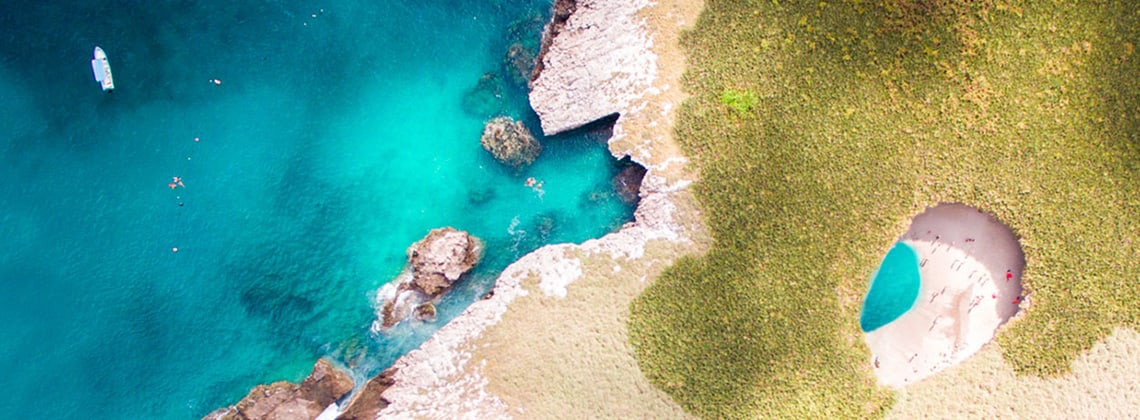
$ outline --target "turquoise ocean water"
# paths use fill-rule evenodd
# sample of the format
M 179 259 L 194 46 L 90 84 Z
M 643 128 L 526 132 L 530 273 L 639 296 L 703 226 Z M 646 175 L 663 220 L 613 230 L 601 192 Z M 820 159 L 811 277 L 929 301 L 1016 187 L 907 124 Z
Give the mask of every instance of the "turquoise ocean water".
M 918 296 L 921 283 L 918 255 L 913 248 L 902 242 L 898 242 L 890 250 L 874 275 L 868 292 L 865 299 L 860 319 L 861 329 L 865 332 L 873 331 L 895 320 L 911 308 Z
M 376 373 L 429 336 L 431 328 L 399 328 L 389 336 L 370 335 L 373 293 L 402 269 L 406 247 L 435 227 L 454 226 L 486 239 L 486 260 L 440 307 L 446 320 L 489 289 L 496 273 L 521 255 L 549 242 L 578 242 L 608 233 L 632 218 L 632 208 L 616 198 L 609 179 L 621 168 L 604 149 L 605 130 L 591 130 L 544 140 L 545 151 L 533 167 L 517 173 L 500 166 L 478 145 L 483 120 L 492 114 L 510 113 L 538 129 L 521 84 L 514 83 L 502 60 L 511 42 L 536 46 L 550 0 L 288 2 L 152 1 L 39 2 L 16 0 L 0 4 L 0 272 L 0 366 L 5 376 L 0 417 L 93 418 L 194 418 L 237 400 L 256 384 L 304 377 L 317 357 L 331 355 L 351 365 L 358 376 Z M 89 62 L 95 44 L 108 51 L 118 89 L 105 95 L 92 78 Z M 545 181 L 543 195 L 523 185 L 527 176 Z M 172 177 L 181 177 L 185 187 L 169 189 Z M 482 75 L 493 73 L 477 90 Z

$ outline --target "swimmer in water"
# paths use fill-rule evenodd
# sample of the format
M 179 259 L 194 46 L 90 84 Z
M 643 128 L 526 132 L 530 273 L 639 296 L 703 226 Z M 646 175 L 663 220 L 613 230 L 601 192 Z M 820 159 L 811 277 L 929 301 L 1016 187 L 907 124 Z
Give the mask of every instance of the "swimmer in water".
M 169 183 L 168 185 L 172 190 L 177 188 L 177 184 L 173 183 Z
M 545 192 L 543 189 L 544 181 L 542 181 L 538 180 L 532 187 L 533 190 L 537 193 L 540 200 L 543 196 Z
M 532 187 L 535 185 L 536 181 L 536 179 L 532 177 L 528 177 L 525 184 L 528 187 Z

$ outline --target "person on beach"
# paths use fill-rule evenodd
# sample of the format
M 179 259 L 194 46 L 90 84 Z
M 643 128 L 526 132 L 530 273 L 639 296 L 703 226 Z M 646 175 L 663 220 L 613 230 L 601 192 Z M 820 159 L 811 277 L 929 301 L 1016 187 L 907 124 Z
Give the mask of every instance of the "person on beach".
M 1012 279 L 1013 277 L 1013 275 L 1010 269 L 1007 269 L 1006 276 L 1006 280 L 1008 281 Z

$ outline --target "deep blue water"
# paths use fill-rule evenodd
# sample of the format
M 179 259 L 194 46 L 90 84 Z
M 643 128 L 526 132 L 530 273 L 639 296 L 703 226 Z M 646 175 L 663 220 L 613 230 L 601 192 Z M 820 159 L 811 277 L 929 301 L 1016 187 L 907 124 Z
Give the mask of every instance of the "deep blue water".
M 8 1 L 0 4 L 0 263 L 0 364 L 5 377 L 0 416 L 67 418 L 194 418 L 237 400 L 256 384 L 304 377 L 317 357 L 330 355 L 351 365 L 358 376 L 377 372 L 428 337 L 434 327 L 399 328 L 389 336 L 369 335 L 375 291 L 401 271 L 406 247 L 435 227 L 456 226 L 484 239 L 489 247 L 482 265 L 440 306 L 441 318 L 448 319 L 489 288 L 496 273 L 518 257 L 546 243 L 578 242 L 610 232 L 631 218 L 632 208 L 616 199 L 609 180 L 620 168 L 605 151 L 603 129 L 542 140 L 546 148 L 535 165 L 519 173 L 500 166 L 478 145 L 484 119 L 500 112 L 522 118 L 539 131 L 525 98 L 525 87 L 512 78 L 502 59 L 512 41 L 535 46 L 551 1 L 345 1 L 336 2 L 106 1 Z M 106 95 L 93 80 L 88 62 L 95 44 L 108 52 L 118 89 Z M 543 195 L 523 185 L 528 176 L 544 180 Z M 177 175 L 186 186 L 172 190 L 166 185 Z M 480 78 L 489 72 L 491 82 L 476 90 Z
M 921 283 L 918 255 L 913 248 L 902 242 L 898 242 L 891 249 L 872 278 L 870 288 L 865 298 L 860 320 L 861 329 L 865 332 L 871 332 L 895 320 L 911 308 L 918 296 Z

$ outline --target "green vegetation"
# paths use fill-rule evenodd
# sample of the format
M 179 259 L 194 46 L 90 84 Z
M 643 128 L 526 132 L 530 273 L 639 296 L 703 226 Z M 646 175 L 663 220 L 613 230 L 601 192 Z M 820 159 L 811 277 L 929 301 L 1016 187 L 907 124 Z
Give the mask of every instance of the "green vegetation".
M 758 98 L 755 93 L 748 91 L 740 91 L 729 89 L 724 91 L 721 97 L 721 102 L 741 115 L 749 113 L 758 103 Z
M 1021 374 L 1056 375 L 1065 372 L 1074 358 L 1118 325 L 1140 327 L 1140 70 L 1135 49 L 1140 42 L 1140 11 L 1125 2 L 1050 1 L 1013 4 L 1001 1 L 893 0 L 794 2 L 709 0 L 697 26 L 684 40 L 691 59 L 685 86 L 692 95 L 679 112 L 678 137 L 703 174 L 696 190 L 716 244 L 704 257 L 682 259 L 632 304 L 631 338 L 646 376 L 692 413 L 708 418 L 879 416 L 891 405 L 892 393 L 876 386 L 858 324 L 859 304 L 873 270 L 915 214 L 939 202 L 960 202 L 989 211 L 1021 236 L 1028 263 L 1022 279 L 1033 300 L 1029 314 L 998 335 L 1007 360 Z M 748 118 L 734 118 L 721 93 L 730 88 L 757 94 Z

